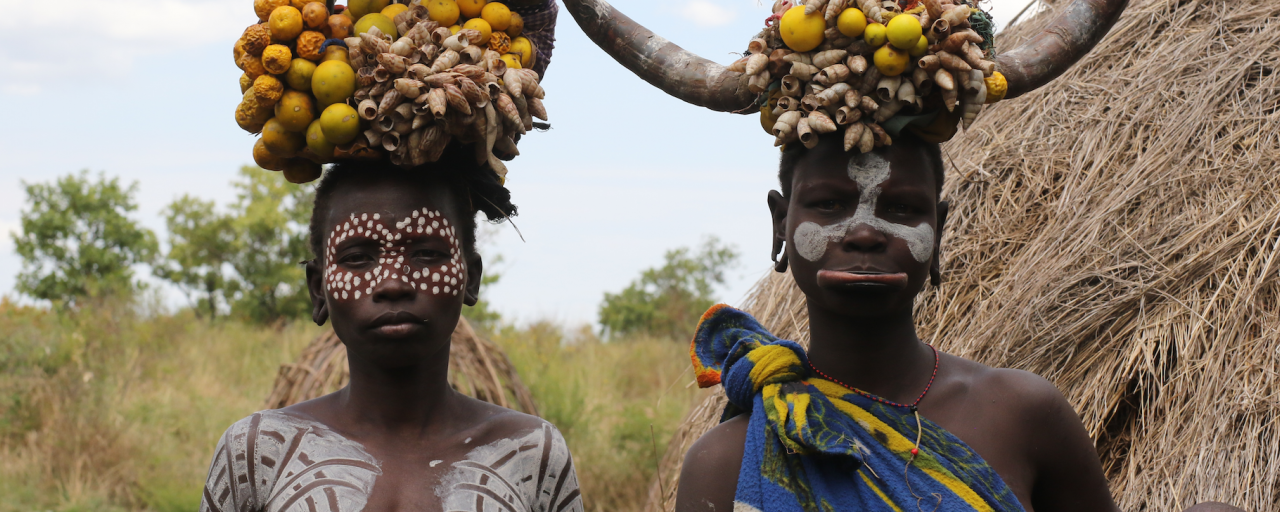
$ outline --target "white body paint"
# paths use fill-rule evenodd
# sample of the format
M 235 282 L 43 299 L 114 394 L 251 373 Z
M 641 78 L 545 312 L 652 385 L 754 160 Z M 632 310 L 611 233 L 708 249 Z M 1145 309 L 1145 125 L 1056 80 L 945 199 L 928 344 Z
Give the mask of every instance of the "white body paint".
M 853 216 L 834 224 L 823 226 L 813 222 L 805 222 L 798 226 L 793 234 L 797 253 L 808 261 L 816 261 L 822 257 L 831 243 L 841 241 L 851 229 L 865 224 L 886 235 L 906 241 L 913 257 L 920 262 L 928 261 L 934 249 L 934 231 L 928 223 L 922 223 L 917 226 L 909 226 L 888 221 L 876 216 L 877 203 L 881 190 L 881 185 L 890 177 L 890 163 L 875 152 L 852 156 L 848 165 L 848 176 L 858 184 L 860 196 Z
M 357 443 L 349 440 L 320 424 L 273 411 L 262 411 L 239 421 L 227 429 L 217 446 L 204 490 L 200 512 L 284 512 L 337 511 L 358 512 L 364 508 L 377 476 L 381 474 L 380 464 Z
M 435 493 L 442 498 L 444 511 L 466 512 L 549 511 L 580 512 L 584 509 L 570 454 L 559 432 L 547 423 L 540 428 L 519 438 L 501 440 L 474 449 L 462 460 L 452 464 L 452 471 L 442 480 Z
M 409 284 L 417 291 L 429 291 L 434 295 L 458 296 L 465 285 L 465 267 L 455 230 L 439 211 L 421 208 L 402 220 L 395 222 L 393 229 L 386 227 L 380 220 L 380 214 L 352 214 L 347 221 L 335 226 L 327 239 L 324 278 L 325 290 L 333 300 L 357 300 L 371 295 L 376 286 L 387 279 L 398 279 Z M 346 239 L 359 236 L 380 242 L 379 265 L 375 271 L 362 273 L 340 270 L 335 261 L 337 246 Z M 416 268 L 406 260 L 408 246 L 415 238 L 442 236 L 450 243 L 450 263 L 434 268 Z
M 323 425 L 269 409 L 244 418 L 229 427 L 217 445 L 204 490 L 200 512 L 358 512 L 364 509 L 382 466 L 359 444 L 334 432 Z M 423 482 L 434 486 L 443 510 L 453 512 L 506 512 L 583 511 L 583 506 L 570 454 L 560 432 L 545 422 L 540 428 L 517 437 L 474 448 L 438 482 Z M 434 467 L 444 461 L 432 460 L 428 466 Z

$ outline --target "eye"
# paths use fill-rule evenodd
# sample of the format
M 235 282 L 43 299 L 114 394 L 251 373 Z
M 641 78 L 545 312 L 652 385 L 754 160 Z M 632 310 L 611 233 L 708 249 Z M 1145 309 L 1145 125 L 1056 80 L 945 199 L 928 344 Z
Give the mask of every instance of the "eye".
M 354 252 L 344 255 L 338 259 L 338 263 L 347 266 L 356 266 L 371 263 L 375 260 L 371 255 L 361 252 Z
M 431 249 L 418 249 L 412 253 L 411 257 L 415 259 L 424 259 L 429 260 L 446 259 L 450 256 L 442 251 Z
M 842 201 L 832 199 L 830 200 L 821 200 L 811 204 L 814 209 L 826 212 L 831 212 L 843 210 L 845 206 Z
M 903 203 L 895 203 L 888 205 L 886 209 L 887 213 L 896 214 L 907 215 L 916 213 L 916 208 Z

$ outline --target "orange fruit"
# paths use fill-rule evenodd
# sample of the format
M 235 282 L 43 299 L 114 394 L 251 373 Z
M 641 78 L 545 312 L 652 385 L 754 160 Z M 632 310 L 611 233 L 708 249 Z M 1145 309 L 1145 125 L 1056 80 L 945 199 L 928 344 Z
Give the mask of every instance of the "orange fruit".
M 493 31 L 505 31 L 511 23 L 512 13 L 506 5 L 496 2 L 491 2 L 484 5 L 481 12 L 481 18 L 489 23 Z
M 438 23 L 443 26 L 450 26 L 456 24 L 460 16 L 459 6 L 456 0 L 428 0 L 422 4 L 426 7 L 429 19 Z
M 486 3 L 486 0 L 458 0 L 458 6 L 463 17 L 470 18 L 475 18 L 479 17 Z
M 320 2 L 310 2 L 303 6 L 301 12 L 304 23 L 308 28 L 318 28 L 325 25 L 328 21 L 329 15 L 324 3 Z
M 493 30 L 492 29 L 488 22 L 480 18 L 472 18 L 462 25 L 462 29 L 473 29 L 479 31 L 481 35 L 480 41 L 476 44 L 482 47 L 487 45 Z
M 511 22 L 505 31 L 511 38 L 521 37 L 524 25 L 522 17 L 518 13 L 512 12 L 511 15 Z

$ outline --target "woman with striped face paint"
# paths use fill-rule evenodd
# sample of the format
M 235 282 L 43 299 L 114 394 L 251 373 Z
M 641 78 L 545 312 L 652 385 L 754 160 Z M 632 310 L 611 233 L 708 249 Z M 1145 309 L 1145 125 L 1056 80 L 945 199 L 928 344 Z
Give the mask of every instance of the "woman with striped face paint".
M 206 485 L 202 511 L 403 510 L 482 512 L 583 509 L 571 457 L 559 432 L 544 420 L 467 397 L 453 390 L 447 381 L 450 341 L 463 307 L 477 303 L 484 262 L 475 249 L 476 215 L 481 212 L 494 221 L 516 214 L 509 193 L 490 169 L 476 165 L 470 152 L 407 171 L 384 163 L 340 163 L 328 172 L 318 186 L 310 233 L 315 259 L 305 263 L 315 322 L 329 322 L 346 347 L 350 370 L 349 385 L 334 393 L 280 410 L 261 411 L 231 426 L 218 445 Z

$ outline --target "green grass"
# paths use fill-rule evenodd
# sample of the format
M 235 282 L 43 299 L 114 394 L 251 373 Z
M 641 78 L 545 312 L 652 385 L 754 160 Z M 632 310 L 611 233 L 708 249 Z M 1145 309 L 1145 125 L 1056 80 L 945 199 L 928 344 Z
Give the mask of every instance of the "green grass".
M 188 314 L 141 314 L 128 307 L 105 304 L 62 315 L 0 301 L 0 511 L 39 510 L 57 511 L 120 510 L 191 511 L 198 507 L 208 461 L 217 440 L 227 425 L 261 407 L 281 362 L 290 362 L 321 329 L 303 322 L 270 327 L 227 321 L 211 323 Z M 560 427 L 573 453 L 589 510 L 625 511 L 641 509 L 657 460 L 693 397 L 685 344 L 661 339 L 638 339 L 602 344 L 588 331 L 567 333 L 559 326 L 541 322 L 524 328 L 504 327 L 490 336 L 507 350 L 545 417 Z

